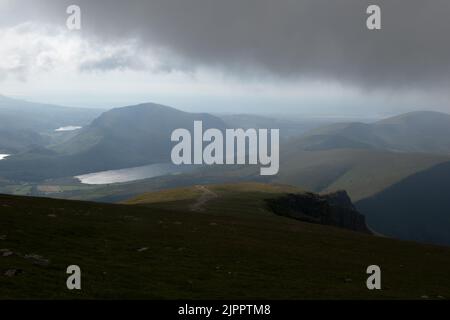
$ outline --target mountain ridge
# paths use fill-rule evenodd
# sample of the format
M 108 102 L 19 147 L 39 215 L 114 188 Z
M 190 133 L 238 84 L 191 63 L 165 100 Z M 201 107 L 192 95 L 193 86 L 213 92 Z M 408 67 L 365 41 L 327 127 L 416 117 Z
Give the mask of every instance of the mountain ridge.
M 112 109 L 103 113 L 87 126 L 79 130 L 76 135 L 60 144 L 51 147 L 48 152 L 31 152 L 11 156 L 7 160 L 0 162 L 0 176 L 16 180 L 31 179 L 35 181 L 53 178 L 72 176 L 94 172 L 132 167 L 157 163 L 165 163 L 170 162 L 171 144 L 171 133 L 178 128 L 192 128 L 195 119 L 202 121 L 205 128 L 212 128 L 225 129 L 225 124 L 221 119 L 205 113 L 189 113 L 159 104 L 147 103 Z
M 379 149 L 400 152 L 416 152 L 431 153 L 450 154 L 450 115 L 445 113 L 433 111 L 415 111 L 381 120 L 373 123 L 364 123 L 358 122 L 340 123 L 322 127 L 308 132 L 302 137 L 295 141 L 297 146 L 306 150 L 320 150 L 336 148 L 354 148 Z M 344 143 L 339 144 L 339 141 Z

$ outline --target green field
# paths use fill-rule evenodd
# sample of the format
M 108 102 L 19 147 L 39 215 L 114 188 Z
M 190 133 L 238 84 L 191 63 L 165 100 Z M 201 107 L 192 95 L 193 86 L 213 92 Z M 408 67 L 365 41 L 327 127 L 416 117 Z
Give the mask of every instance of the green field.
M 0 196 L 0 249 L 7 249 L 13 255 L 0 256 L 0 299 L 72 298 L 115 299 L 175 299 L 179 298 L 198 299 L 309 299 L 313 298 L 330 299 L 440 299 L 450 297 L 450 248 L 418 244 L 377 237 L 320 225 L 304 223 L 272 214 L 267 208 L 264 200 L 289 192 L 300 192 L 291 187 L 256 184 L 200 186 L 141 196 L 124 204 L 107 204 L 9 196 Z M 366 287 L 366 267 L 377 263 L 382 269 L 382 291 L 369 291 Z M 74 264 L 80 266 L 82 271 L 82 291 L 70 291 L 66 289 L 66 267 Z M 16 275 L 9 277 L 4 274 L 9 270 L 16 270 Z

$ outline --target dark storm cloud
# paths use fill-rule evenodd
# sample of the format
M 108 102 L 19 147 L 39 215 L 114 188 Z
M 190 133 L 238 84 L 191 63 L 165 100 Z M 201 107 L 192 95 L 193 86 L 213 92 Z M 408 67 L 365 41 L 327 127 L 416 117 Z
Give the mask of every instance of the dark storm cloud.
M 188 66 L 215 66 L 239 76 L 264 74 L 287 79 L 294 78 L 333 80 L 369 87 L 423 87 L 450 84 L 450 0 L 425 1 L 421 0 L 200 0 L 82 0 L 62 1 L 38 0 L 28 4 L 29 15 L 43 17 L 53 22 L 63 24 L 66 18 L 65 9 L 69 4 L 79 4 L 82 9 L 83 36 L 96 36 L 104 41 L 137 38 L 150 47 L 168 50 L 177 55 Z M 369 4 L 379 4 L 382 10 L 382 31 L 370 31 L 366 29 L 366 9 Z

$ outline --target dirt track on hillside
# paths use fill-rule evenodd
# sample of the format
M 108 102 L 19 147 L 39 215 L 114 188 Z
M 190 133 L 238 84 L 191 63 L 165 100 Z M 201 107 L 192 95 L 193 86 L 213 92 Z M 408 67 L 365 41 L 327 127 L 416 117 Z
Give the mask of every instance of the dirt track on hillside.
M 195 186 L 198 190 L 202 191 L 202 195 L 197 199 L 195 203 L 191 205 L 190 210 L 199 212 L 204 211 L 204 207 L 207 202 L 218 197 L 218 195 L 214 192 L 209 189 L 205 186 Z

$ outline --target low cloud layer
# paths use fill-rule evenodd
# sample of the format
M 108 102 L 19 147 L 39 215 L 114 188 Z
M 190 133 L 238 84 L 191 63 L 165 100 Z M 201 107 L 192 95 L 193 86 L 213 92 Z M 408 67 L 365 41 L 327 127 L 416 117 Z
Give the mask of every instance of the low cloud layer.
M 268 83 L 277 85 L 275 97 L 285 97 L 284 86 L 291 92 L 293 86 L 304 93 L 291 96 L 295 109 L 299 100 L 304 108 L 326 104 L 358 110 L 360 105 L 367 106 L 371 96 L 378 98 L 371 103 L 377 108 L 422 108 L 450 110 L 448 87 L 450 83 L 450 42 L 446 39 L 450 31 L 450 2 L 446 0 L 332 0 L 97 0 L 0 0 L 0 82 L 13 75 L 17 78 L 26 79 L 28 75 L 57 68 L 58 74 L 71 74 L 73 83 L 81 90 L 83 83 L 93 82 L 98 90 L 101 81 L 105 87 L 129 85 L 130 95 L 135 95 L 139 87 L 140 97 L 145 97 L 150 85 L 155 92 L 164 92 L 168 98 L 182 91 L 192 97 L 190 105 L 198 105 L 198 97 L 215 94 L 212 86 L 223 97 L 236 92 L 228 85 L 229 75 L 233 84 L 240 83 L 244 92 L 251 83 Z M 366 28 L 366 10 L 370 3 L 380 5 L 382 12 L 382 30 L 372 32 Z M 67 17 L 66 8 L 74 4 L 80 5 L 82 12 L 82 31 L 69 32 L 65 27 Z M 346 88 L 343 93 L 323 91 L 329 82 L 336 88 Z M 32 90 L 42 91 L 44 83 L 34 79 Z M 17 91 L 20 86 L 12 83 L 10 91 Z M 117 72 L 126 72 L 128 78 L 118 77 Z M 26 33 L 17 34 L 23 26 L 28 26 Z M 304 100 L 304 94 L 312 95 L 319 91 L 316 96 Z M 55 75 L 51 80 L 64 86 Z M 315 86 L 317 90 L 309 91 L 310 85 Z M 188 105 L 184 96 L 179 100 Z
M 332 80 L 370 87 L 400 86 L 405 87 L 417 86 L 422 87 L 446 85 L 450 82 L 450 43 L 447 39 L 450 29 L 450 2 L 446 0 L 423 1 L 419 0 L 398 1 L 386 0 L 369 1 L 361 0 L 231 0 L 223 1 L 201 0 L 92 0 L 64 1 L 39 0 L 29 3 L 22 16 L 63 24 L 66 18 L 65 9 L 69 4 L 79 4 L 82 9 L 83 36 L 90 36 L 107 41 L 116 41 L 131 38 L 139 38 L 144 46 L 167 49 L 189 66 L 219 67 L 238 76 L 262 74 L 288 79 L 293 78 Z M 368 31 L 365 26 L 367 6 L 375 3 L 381 6 L 382 12 L 382 31 Z M 122 61 L 111 58 L 110 62 L 118 63 Z M 104 62 L 99 68 L 107 67 L 108 62 Z

